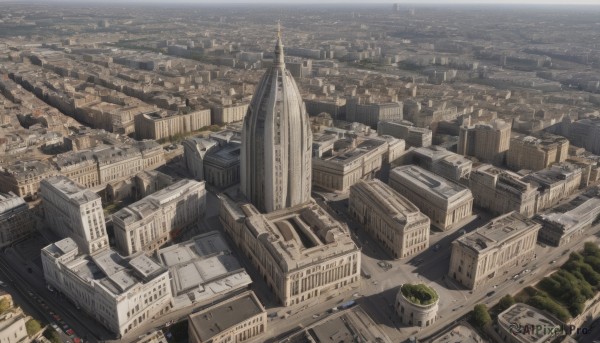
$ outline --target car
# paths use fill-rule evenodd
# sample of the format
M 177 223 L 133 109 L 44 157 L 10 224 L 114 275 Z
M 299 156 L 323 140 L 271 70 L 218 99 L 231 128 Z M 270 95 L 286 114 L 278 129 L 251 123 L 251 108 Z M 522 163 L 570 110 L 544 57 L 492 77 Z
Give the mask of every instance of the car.
M 497 292 L 493 291 L 491 291 L 487 293 L 486 296 L 489 297 L 495 294 Z
M 6 285 L 4 282 L 0 281 L 0 287 L 5 287 Z
M 68 324 L 65 324 L 61 327 L 65 330 L 68 330 L 69 328 Z
M 523 284 L 525 280 L 521 280 L 520 279 L 519 284 Z
M 61 321 L 61 317 L 59 315 L 55 314 L 54 313 L 53 317 L 55 320 L 60 322 Z
M 436 252 L 440 250 L 440 246 L 439 244 L 435 244 L 433 248 L 434 252 L 435 250 Z
M 554 260 L 553 260 L 550 262 L 550 264 L 554 264 L 558 261 Z
M 75 333 L 73 329 L 69 329 L 65 331 L 66 334 L 70 336 L 73 336 Z
M 462 229 L 464 230 L 460 230 L 459 233 L 461 235 L 465 235 L 466 234 L 466 230 Z
M 51 326 L 52 328 L 58 331 L 59 329 L 58 325 L 56 323 L 52 323 Z

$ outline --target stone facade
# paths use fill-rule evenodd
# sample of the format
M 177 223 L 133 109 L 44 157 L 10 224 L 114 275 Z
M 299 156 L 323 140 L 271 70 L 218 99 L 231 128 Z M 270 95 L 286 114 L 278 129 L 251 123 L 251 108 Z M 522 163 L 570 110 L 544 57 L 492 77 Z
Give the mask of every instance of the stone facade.
M 600 214 L 600 188 L 592 188 L 571 201 L 570 203 L 559 206 L 552 212 L 539 215 L 535 219 L 542 223 L 542 228 L 539 233 L 538 240 L 554 246 L 560 246 L 573 240 L 585 236 L 586 232 L 598 218 Z
M 26 237 L 35 231 L 36 221 L 33 216 L 24 200 L 13 193 L 4 194 L 0 193 L 0 248 L 11 244 Z
M 120 210 L 113 215 L 113 220 L 116 244 L 117 249 L 125 255 L 129 255 L 140 252 L 153 253 L 173 237 L 178 235 L 178 232 L 187 226 L 196 222 L 204 212 L 206 204 L 206 194 L 204 182 L 199 182 L 192 180 L 186 179 L 177 182 L 139 201 Z
M 403 121 L 382 121 L 378 122 L 377 131 L 379 135 L 388 135 L 405 140 L 408 146 L 417 147 L 429 147 L 432 143 L 432 131 L 426 128 L 415 127 L 411 122 L 401 120 Z
M 402 102 L 396 102 L 374 103 L 369 100 L 362 97 L 353 97 L 346 100 L 346 120 L 352 122 L 358 122 L 369 126 L 375 129 L 380 121 L 403 120 L 403 106 Z
M 267 70 L 258 84 L 243 125 L 242 134 L 241 163 L 241 191 L 260 211 L 269 212 L 309 202 L 311 193 L 311 161 L 312 135 L 309 118 L 297 86 L 292 76 L 285 67 L 283 49 L 280 35 L 275 48 L 275 57 L 273 65 Z
M 168 311 L 171 306 L 171 290 L 168 271 L 143 253 L 131 258 L 125 258 L 114 251 L 107 249 L 93 256 L 81 254 L 75 242 L 70 237 L 42 248 L 41 258 L 46 282 L 65 295 L 91 317 L 114 333 L 123 335 L 150 322 Z
M 570 196 L 580 187 L 582 175 L 582 169 L 576 165 L 568 163 L 556 164 L 549 168 L 535 172 L 524 177 L 522 181 L 531 182 L 538 185 L 539 195 L 536 201 L 536 213 L 540 212 L 555 205 L 560 201 Z
M 480 164 L 474 167 L 469 179 L 469 187 L 472 192 L 474 197 L 475 205 L 491 212 L 496 215 L 504 214 L 513 211 L 515 211 L 527 217 L 532 217 L 536 212 L 536 202 L 539 192 L 534 184 L 522 180 L 520 175 L 493 166 L 489 164 Z
M 388 139 L 378 137 L 372 138 L 354 137 L 350 137 L 333 141 L 328 150 L 323 149 L 319 151 L 322 157 L 314 157 L 312 161 L 312 177 L 313 185 L 329 191 L 338 191 L 345 192 L 354 184 L 362 179 L 371 179 L 382 167 L 384 162 L 397 158 L 404 150 L 404 141 L 392 138 Z
M 516 171 L 523 169 L 535 171 L 544 169 L 555 163 L 564 162 L 568 156 L 569 142 L 566 138 L 549 134 L 545 134 L 540 138 L 522 135 L 518 135 L 511 137 L 510 147 L 507 153 L 507 158 L 506 163 L 509 168 Z
M 360 251 L 351 238 L 348 228 L 334 219 L 313 200 L 308 203 L 262 215 L 252 204 L 221 194 L 220 218 L 225 230 L 233 240 L 242 253 L 251 261 L 279 301 L 285 306 L 291 306 L 329 293 L 341 287 L 355 285 L 360 281 Z
M 51 228 L 59 237 L 64 238 L 70 237 L 79 245 L 79 249 L 87 254 L 94 254 L 100 251 L 108 249 L 109 243 L 106 229 L 104 213 L 100 196 L 76 183 L 64 176 L 55 176 L 43 180 L 41 184 L 41 193 L 45 219 Z
M 426 249 L 429 245 L 429 236 L 430 222 L 429 218 L 420 212 L 418 208 L 405 198 L 396 192 L 387 185 L 379 180 L 360 181 L 350 188 L 349 207 L 349 212 L 365 229 L 374 239 L 378 241 L 387 252 L 396 259 L 411 256 Z
M 38 197 L 40 186 L 40 182 L 44 179 L 56 174 L 56 170 L 48 163 L 43 161 L 32 160 L 34 161 L 18 161 L 5 167 L 0 167 L 0 192 L 7 193 L 11 192 L 27 200 L 34 199 Z
M 211 138 L 204 138 L 196 137 L 188 139 L 183 142 L 184 150 L 184 157 L 187 168 L 192 174 L 196 180 L 204 180 L 208 183 L 216 187 L 225 188 L 240 182 L 240 154 L 241 146 L 239 140 L 235 139 L 233 133 L 227 132 L 221 134 L 211 135 Z
M 394 168 L 390 173 L 389 184 L 392 188 L 415 204 L 421 211 L 431 219 L 431 224 L 436 227 L 442 230 L 449 230 L 457 227 L 463 220 L 468 218 L 472 215 L 473 197 L 471 191 L 465 187 L 432 173 L 417 166 L 410 165 Z
M 186 114 L 172 115 L 166 115 L 164 116 L 157 112 L 138 115 L 135 119 L 135 131 L 138 139 L 152 139 L 157 140 L 172 137 L 176 135 L 196 131 L 204 127 L 211 125 L 211 113 L 210 109 L 203 109 Z
M 447 150 L 439 146 L 430 146 L 428 147 L 423 147 L 412 150 L 413 160 L 419 166 L 445 178 L 458 182 L 469 179 L 472 168 L 473 162 L 460 155 Z
M 502 277 L 506 274 L 519 268 L 534 259 L 537 236 L 541 225 L 526 217 L 516 212 L 510 212 L 495 219 L 474 231 L 463 236 L 453 242 L 449 271 L 448 275 L 469 289 L 476 289 L 484 287 Z
M 472 127 L 460 127 L 459 140 L 457 150 L 458 154 L 473 156 L 483 162 L 490 163 L 496 165 L 504 165 L 506 152 L 509 151 L 511 130 L 511 125 L 501 120 L 496 119 L 489 124 L 477 124 Z
M 425 305 L 418 304 L 410 300 L 402 294 L 402 286 L 401 286 L 396 298 L 395 309 L 397 314 L 404 325 L 410 326 L 427 327 L 434 324 L 437 318 L 437 315 L 439 299 L 436 299 L 433 303 Z

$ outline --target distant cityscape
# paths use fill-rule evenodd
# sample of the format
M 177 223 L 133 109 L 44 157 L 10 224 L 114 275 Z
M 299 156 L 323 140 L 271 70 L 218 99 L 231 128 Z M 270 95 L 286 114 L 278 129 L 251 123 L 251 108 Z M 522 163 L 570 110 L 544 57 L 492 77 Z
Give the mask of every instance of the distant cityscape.
M 600 335 L 600 7 L 375 4 L 311 4 L 307 5 L 243 4 L 40 3 L 16 1 L 0 5 L 0 343 L 185 343 L 305 343 L 391 342 L 472 343 L 598 343 Z

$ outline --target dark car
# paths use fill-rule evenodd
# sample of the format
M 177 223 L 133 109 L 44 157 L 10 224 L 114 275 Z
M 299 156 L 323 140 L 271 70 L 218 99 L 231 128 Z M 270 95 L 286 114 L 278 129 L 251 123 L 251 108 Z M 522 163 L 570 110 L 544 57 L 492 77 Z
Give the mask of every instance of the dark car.
M 486 296 L 489 297 L 495 294 L 495 291 L 491 291 L 487 293 Z

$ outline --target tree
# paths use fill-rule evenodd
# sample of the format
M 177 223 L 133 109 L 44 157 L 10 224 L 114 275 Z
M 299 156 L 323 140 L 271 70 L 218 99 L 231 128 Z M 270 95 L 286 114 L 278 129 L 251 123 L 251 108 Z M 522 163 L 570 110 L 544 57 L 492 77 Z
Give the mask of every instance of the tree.
M 488 307 L 484 304 L 479 304 L 474 307 L 473 316 L 474 324 L 480 328 L 484 328 L 486 325 L 490 324 L 492 320 L 487 308 Z
M 500 299 L 498 304 L 501 312 L 509 308 L 513 305 L 515 304 L 515 299 L 509 294 L 507 294 Z
M 61 343 L 60 335 L 52 328 L 47 328 L 44 332 L 43 334 L 45 338 L 46 338 L 51 341 L 49 342 L 56 343 Z
M 9 299 L 6 297 L 2 297 L 4 298 L 0 299 L 0 314 L 4 312 L 10 308 L 11 306 Z
M 39 322 L 38 321 L 34 319 L 31 319 L 27 321 L 25 325 L 28 336 L 31 337 L 33 336 L 41 330 L 41 326 Z

